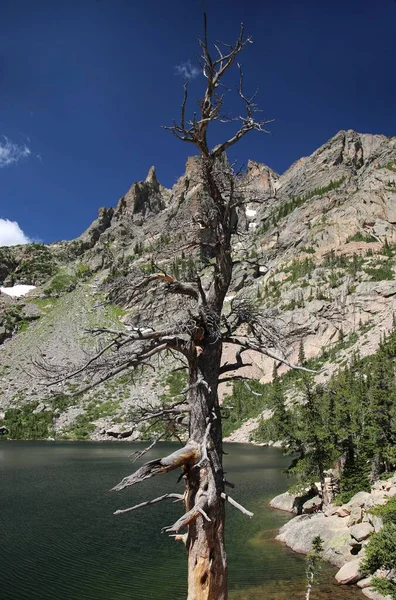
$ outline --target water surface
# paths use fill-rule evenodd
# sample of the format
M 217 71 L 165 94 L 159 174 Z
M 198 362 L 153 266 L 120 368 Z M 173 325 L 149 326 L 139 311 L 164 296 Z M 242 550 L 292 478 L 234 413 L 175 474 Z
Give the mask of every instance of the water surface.
M 168 492 L 183 492 L 183 483 L 177 483 L 178 473 L 170 473 L 144 482 L 120 493 L 109 492 L 110 488 L 140 465 L 144 459 L 132 465 L 127 455 L 143 445 L 123 443 L 0 442 L 0 562 L 2 599 L 14 600 L 186 600 L 186 553 L 183 545 L 161 533 L 161 528 L 171 524 L 181 515 L 181 505 L 166 502 L 125 515 L 113 516 L 113 512 Z M 289 483 L 282 472 L 289 460 L 277 449 L 228 444 L 225 460 L 227 478 L 238 486 L 231 495 L 256 514 L 251 520 L 231 507 L 227 507 L 227 546 L 229 561 L 231 600 L 299 600 L 305 597 L 304 559 L 274 540 L 277 531 L 289 518 L 288 514 L 268 508 L 268 500 L 286 489 Z M 322 570 L 321 585 L 312 596 L 312 600 L 356 600 L 363 597 L 355 588 L 341 588 L 333 584 L 334 569 L 326 565 Z M 143 458 L 149 460 L 172 451 L 176 446 L 162 443 Z

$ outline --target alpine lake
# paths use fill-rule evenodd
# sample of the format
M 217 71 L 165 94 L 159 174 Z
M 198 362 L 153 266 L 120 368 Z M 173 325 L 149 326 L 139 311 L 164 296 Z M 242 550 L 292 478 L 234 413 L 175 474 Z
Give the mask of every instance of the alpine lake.
M 177 483 L 179 473 L 175 472 L 154 478 L 119 493 L 108 490 L 146 461 L 171 452 L 177 447 L 172 444 L 159 444 L 136 463 L 131 463 L 130 454 L 145 445 L 125 443 L 44 442 L 1 441 L 0 449 L 0 596 L 7 600 L 186 600 L 186 554 L 183 544 L 161 533 L 162 528 L 173 523 L 181 514 L 182 504 L 168 501 L 130 513 L 114 516 L 114 510 L 131 506 L 169 492 L 183 492 L 183 482 Z M 271 498 L 287 489 L 290 483 L 283 471 L 291 460 L 278 449 L 228 444 L 226 448 L 225 467 L 227 478 L 236 485 L 231 495 L 255 514 L 251 520 L 231 506 L 227 506 L 226 540 L 229 565 L 230 600 L 301 600 L 305 598 L 305 559 L 275 540 L 278 530 L 291 517 L 286 513 L 271 509 L 268 504 Z M 347 600 L 365 598 L 357 588 L 336 586 L 334 582 L 335 569 L 324 562 L 319 582 L 311 595 L 311 600 Z

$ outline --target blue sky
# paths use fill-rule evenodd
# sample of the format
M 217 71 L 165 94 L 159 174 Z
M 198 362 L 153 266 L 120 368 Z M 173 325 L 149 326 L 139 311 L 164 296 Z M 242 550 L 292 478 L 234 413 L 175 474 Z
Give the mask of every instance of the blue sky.
M 188 61 L 196 67 L 197 38 L 202 32 L 202 10 L 208 11 L 210 39 L 233 42 L 242 20 L 255 42 L 241 55 L 247 88 L 261 87 L 258 98 L 265 117 L 274 119 L 270 135 L 251 133 L 230 154 L 244 164 L 250 157 L 282 172 L 297 159 L 311 152 L 342 128 L 364 132 L 396 135 L 396 2 L 392 0 L 334 0 L 328 3 L 311 0 L 274 0 L 250 2 L 195 0 L 20 0 L 1 1 L 0 46 L 0 225 L 10 233 L 6 220 L 18 223 L 28 237 L 46 242 L 76 237 L 92 222 L 100 206 L 113 206 L 134 180 L 142 180 L 153 163 L 160 181 L 169 188 L 182 173 L 192 146 L 179 142 L 160 127 L 178 116 L 183 79 L 174 68 Z M 204 83 L 201 75 L 191 81 L 191 95 L 198 97 Z M 229 110 L 238 112 L 237 99 L 230 94 Z

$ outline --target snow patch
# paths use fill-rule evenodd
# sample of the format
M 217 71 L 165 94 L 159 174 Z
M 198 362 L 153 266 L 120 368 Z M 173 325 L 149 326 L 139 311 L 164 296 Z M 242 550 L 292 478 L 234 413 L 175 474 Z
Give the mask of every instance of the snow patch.
M 249 223 L 249 229 L 254 230 L 256 229 L 257 225 L 258 224 L 254 222 L 250 222 L 252 223 Z
M 249 217 L 255 217 L 257 213 L 257 211 L 253 209 L 246 208 L 246 216 Z
M 12 297 L 19 297 L 24 296 L 30 292 L 31 290 L 36 289 L 36 286 L 28 285 L 14 285 L 16 286 L 6 287 L 0 287 L 0 292 Z
M 225 302 L 229 302 L 236 297 L 234 296 L 236 295 L 228 295 L 230 296 L 225 296 L 224 300 Z

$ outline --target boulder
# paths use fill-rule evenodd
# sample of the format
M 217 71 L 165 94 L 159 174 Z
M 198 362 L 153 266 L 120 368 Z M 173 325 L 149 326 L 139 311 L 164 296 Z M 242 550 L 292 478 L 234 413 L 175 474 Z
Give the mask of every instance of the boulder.
M 385 597 L 374 589 L 373 587 L 367 587 L 362 589 L 362 593 L 367 597 L 372 600 L 386 600 L 390 600 L 390 596 Z
M 270 507 L 289 512 L 295 512 L 295 507 L 297 496 L 285 492 L 273 498 L 270 502 Z
M 351 510 L 351 512 L 347 523 L 348 527 L 350 527 L 356 524 L 361 523 L 363 514 L 362 511 L 361 507 L 357 506 L 354 506 Z
M 305 514 L 295 517 L 283 526 L 278 534 L 277 539 L 286 543 L 286 545 L 296 552 L 306 554 L 311 551 L 313 538 L 319 535 L 322 539 L 324 543 L 324 547 L 323 558 L 326 560 L 339 567 L 351 558 L 350 547 L 349 542 L 351 538 L 344 519 L 334 516 L 325 517 L 323 513 L 310 514 Z
M 372 578 L 371 576 L 369 577 L 367 577 L 361 580 L 357 583 L 357 586 L 362 589 L 365 588 L 370 587 Z
M 363 507 L 365 504 L 366 500 L 370 497 L 370 493 L 362 491 L 354 495 L 346 505 L 347 507 L 351 509 L 355 507 Z
M 335 514 L 336 514 L 340 517 L 346 517 L 350 515 L 351 509 L 346 506 L 342 506 L 337 509 Z
M 321 509 L 322 504 L 322 499 L 318 496 L 314 496 L 314 497 L 306 501 L 302 506 L 302 512 L 307 514 L 319 512 L 317 511 Z
M 368 538 L 374 531 L 374 527 L 369 523 L 362 523 L 354 525 L 350 528 L 350 534 L 356 541 L 360 542 Z
M 336 582 L 343 585 L 347 584 L 351 584 L 355 583 L 360 580 L 363 576 L 359 570 L 360 566 L 360 559 L 355 559 L 348 562 L 341 567 L 335 576 Z

